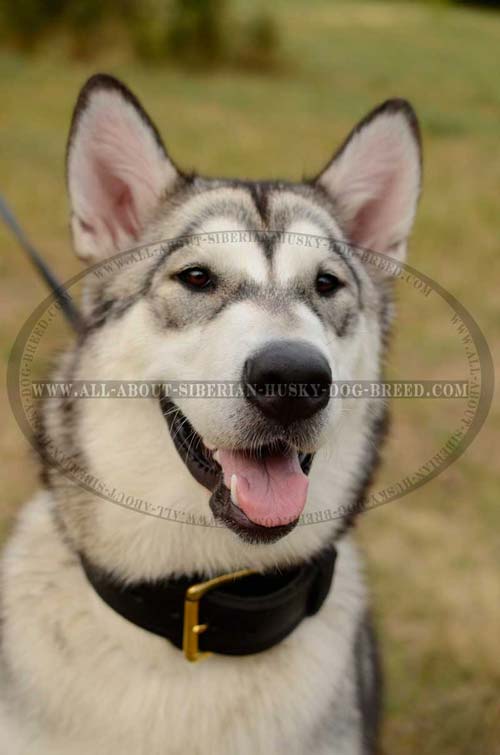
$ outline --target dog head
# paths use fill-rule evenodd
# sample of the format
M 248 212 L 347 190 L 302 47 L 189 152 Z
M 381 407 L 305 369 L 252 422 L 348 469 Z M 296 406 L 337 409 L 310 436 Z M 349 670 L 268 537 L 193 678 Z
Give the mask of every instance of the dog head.
M 338 380 L 377 380 L 390 314 L 387 277 L 355 251 L 364 248 L 403 261 L 420 188 L 420 143 L 415 115 L 406 101 L 390 100 L 373 111 L 357 126 L 318 177 L 301 183 L 213 179 L 184 174 L 171 160 L 156 129 L 135 97 L 118 80 L 101 75 L 91 78 L 81 92 L 73 118 L 67 156 L 72 231 L 77 255 L 93 265 L 85 294 L 86 335 L 71 364 L 70 376 L 94 380 L 149 380 L 178 386 L 176 396 L 121 401 L 116 399 L 80 403 L 73 415 L 78 453 L 96 479 L 107 480 L 106 489 L 119 489 L 151 504 L 176 502 L 193 515 L 213 514 L 233 551 L 283 539 L 295 543 L 306 536 L 291 532 L 302 513 L 341 503 L 354 504 L 376 459 L 370 448 L 384 409 L 381 402 L 333 399 L 330 386 Z M 194 398 L 186 386 L 204 384 Z M 136 248 L 131 265 L 123 251 Z

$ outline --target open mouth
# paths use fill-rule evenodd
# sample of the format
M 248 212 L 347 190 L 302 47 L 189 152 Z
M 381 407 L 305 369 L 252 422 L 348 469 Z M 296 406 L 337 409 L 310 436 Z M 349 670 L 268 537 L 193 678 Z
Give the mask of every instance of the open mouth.
M 170 400 L 161 398 L 160 405 L 174 444 L 181 458 L 195 479 L 211 492 L 210 505 L 213 516 L 246 540 L 253 542 L 273 542 L 287 534 L 296 526 L 306 502 L 308 482 L 307 476 L 314 456 L 310 453 L 303 453 L 281 441 L 250 450 L 220 449 L 209 450 L 188 420 Z

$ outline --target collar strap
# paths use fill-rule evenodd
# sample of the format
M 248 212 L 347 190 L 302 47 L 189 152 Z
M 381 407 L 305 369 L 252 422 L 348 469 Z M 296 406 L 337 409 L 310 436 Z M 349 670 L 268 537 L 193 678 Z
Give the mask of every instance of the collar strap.
M 187 659 L 193 661 L 212 653 L 227 655 L 249 655 L 269 649 L 283 640 L 307 617 L 319 611 L 331 587 L 337 551 L 331 546 L 311 560 L 295 567 L 280 571 L 271 571 L 262 574 L 246 570 L 206 580 L 184 577 L 173 579 L 126 584 L 80 555 L 82 565 L 88 580 L 101 599 L 116 612 L 135 625 L 164 638 L 183 651 Z

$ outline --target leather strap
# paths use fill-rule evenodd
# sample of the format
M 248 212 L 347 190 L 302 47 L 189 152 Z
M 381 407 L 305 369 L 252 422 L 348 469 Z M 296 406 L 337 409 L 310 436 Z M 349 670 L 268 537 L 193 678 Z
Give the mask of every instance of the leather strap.
M 331 587 L 337 551 L 332 546 L 313 559 L 294 568 L 251 575 L 211 590 L 200 601 L 200 621 L 209 627 L 200 637 L 200 650 L 227 655 L 249 655 L 269 649 L 283 640 L 307 617 L 319 611 Z M 137 626 L 167 639 L 178 648 L 182 648 L 184 605 L 186 591 L 190 586 L 205 581 L 208 577 L 161 580 L 153 582 L 144 581 L 131 585 L 122 583 L 81 555 L 82 566 L 89 582 L 104 602 L 120 615 Z

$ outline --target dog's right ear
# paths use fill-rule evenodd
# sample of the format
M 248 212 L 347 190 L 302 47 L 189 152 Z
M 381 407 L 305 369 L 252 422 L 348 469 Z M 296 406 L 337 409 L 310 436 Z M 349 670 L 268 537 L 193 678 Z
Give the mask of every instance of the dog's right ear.
M 99 74 L 90 78 L 81 90 L 73 115 L 67 150 L 67 179 L 72 213 L 71 224 L 75 248 L 79 257 L 87 262 L 94 262 L 133 246 L 149 218 L 153 215 L 163 196 L 172 190 L 180 175 L 167 154 L 157 130 L 134 95 L 119 81 L 110 76 Z

